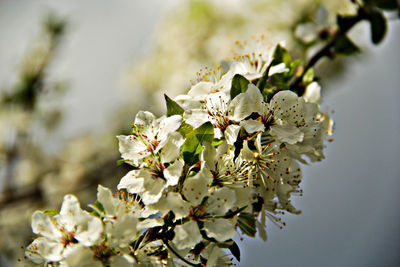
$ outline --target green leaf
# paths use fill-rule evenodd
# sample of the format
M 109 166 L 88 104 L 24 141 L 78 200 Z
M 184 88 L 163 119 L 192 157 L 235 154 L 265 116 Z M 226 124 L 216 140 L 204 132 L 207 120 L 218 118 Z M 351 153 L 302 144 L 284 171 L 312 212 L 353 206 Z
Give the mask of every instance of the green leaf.
M 93 205 L 93 209 L 94 208 L 99 211 L 103 213 L 105 213 L 105 211 L 104 207 L 101 202 L 100 202 L 97 200 L 96 200 Z
M 123 164 L 128 160 L 124 159 L 120 159 L 118 160 L 117 161 L 117 166 L 121 166 Z
M 239 227 L 242 231 L 245 234 L 251 237 L 255 237 L 256 231 L 256 221 L 254 215 L 250 213 L 243 212 L 239 214 L 238 218 L 237 223 Z
M 346 55 L 346 56 L 354 54 L 360 52 L 360 49 L 346 36 L 341 36 L 335 41 L 334 45 L 334 49 L 336 54 L 341 55 Z
M 231 252 L 234 257 L 240 262 L 240 249 L 238 245 L 233 240 L 232 246 L 231 244 L 228 248 Z
M 231 99 L 233 99 L 238 95 L 247 91 L 249 82 L 246 78 L 241 75 L 237 74 L 233 77 L 232 82 L 232 84 L 230 92 Z
M 275 49 L 272 57 L 273 59 L 271 63 L 271 66 L 273 66 L 277 65 L 281 63 L 285 63 L 286 66 L 289 67 L 291 62 L 291 58 L 290 54 L 287 49 L 282 46 L 279 44 L 278 44 Z
M 209 122 L 207 122 L 202 125 L 194 130 L 186 136 L 186 140 L 182 146 L 182 153 L 185 163 L 189 165 L 193 165 L 199 161 L 199 155 L 203 149 L 202 144 L 205 141 L 211 144 L 214 138 L 214 130 L 213 125 Z
M 214 139 L 211 144 L 213 147 L 217 147 L 223 143 L 225 141 L 222 139 Z
M 233 211 L 231 210 L 229 210 L 223 218 L 227 219 L 232 218 L 237 214 L 241 212 L 242 211 L 247 208 L 247 205 L 243 207 Z
M 102 217 L 96 210 L 92 210 L 90 213 L 91 215 L 99 218 L 103 218 Z
M 238 245 L 237 245 L 235 241 L 230 239 L 231 240 L 228 240 L 223 243 L 217 243 L 218 248 L 229 249 L 234 257 L 239 261 L 240 261 L 240 249 Z
M 341 32 L 345 32 L 353 26 L 359 19 L 357 16 L 358 15 L 342 15 L 338 14 L 336 18 L 337 23 L 341 31 Z
M 387 30 L 387 23 L 386 19 L 381 11 L 375 8 L 373 8 L 369 14 L 368 19 L 370 23 L 371 35 L 372 42 L 375 44 L 378 44 L 383 40 Z
M 261 92 L 262 92 L 265 87 L 266 86 L 269 74 L 269 71 L 272 65 L 272 63 L 271 63 L 264 72 L 262 76 L 258 81 L 256 86 L 258 87 Z
M 186 121 L 183 121 L 180 126 L 177 130 L 177 132 L 181 134 L 184 138 L 191 132 L 193 131 L 193 127 L 185 122 Z
M 47 209 L 43 211 L 43 214 L 46 215 L 58 215 L 59 213 L 60 212 L 56 209 Z
M 291 62 L 290 65 L 290 70 L 288 74 L 290 78 L 291 77 L 294 75 L 296 75 L 299 73 L 297 72 L 296 74 L 296 71 L 299 66 L 302 62 L 301 58 Z M 299 75 L 300 77 L 300 74 Z
M 178 104 L 175 101 L 170 98 L 165 94 L 164 93 L 165 102 L 166 100 L 167 112 L 167 117 L 169 117 L 175 115 L 181 115 L 184 113 L 184 109 Z
M 364 0 L 364 2 L 365 4 L 374 5 L 382 9 L 389 10 L 394 10 L 399 8 L 399 4 L 397 0 Z
M 303 84 L 308 85 L 308 84 L 313 82 L 314 80 L 314 68 L 309 68 L 311 69 L 308 69 L 306 73 L 304 75 L 302 79 L 303 83 Z
M 277 87 L 273 86 L 275 87 L 267 88 L 265 88 L 262 93 L 267 101 L 269 102 L 275 94 L 279 91 Z
M 166 226 L 170 226 L 174 225 L 175 213 L 174 215 L 173 211 L 171 211 L 163 218 L 164 222 L 165 227 Z

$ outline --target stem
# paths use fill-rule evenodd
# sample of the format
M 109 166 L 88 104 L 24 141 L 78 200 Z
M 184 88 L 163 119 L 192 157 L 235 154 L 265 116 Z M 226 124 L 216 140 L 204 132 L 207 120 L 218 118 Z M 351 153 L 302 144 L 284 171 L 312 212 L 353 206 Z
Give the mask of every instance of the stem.
M 333 55 L 333 48 L 337 40 L 342 37 L 346 35 L 351 28 L 358 23 L 366 18 L 367 11 L 362 7 L 360 5 L 356 16 L 354 16 L 352 20 L 344 27 L 340 28 L 338 31 L 330 41 L 315 54 L 312 56 L 306 66 L 305 66 L 301 76 L 297 77 L 295 81 L 290 85 L 291 90 L 295 92 L 299 95 L 304 95 L 305 87 L 301 84 L 304 76 L 307 71 L 311 68 L 320 60 L 325 56 L 330 57 Z
M 187 264 L 191 266 L 196 266 L 194 267 L 202 266 L 201 264 L 197 263 L 197 264 L 190 262 L 183 257 L 178 253 L 169 245 L 168 241 L 163 241 L 164 243 L 171 252 L 181 260 Z

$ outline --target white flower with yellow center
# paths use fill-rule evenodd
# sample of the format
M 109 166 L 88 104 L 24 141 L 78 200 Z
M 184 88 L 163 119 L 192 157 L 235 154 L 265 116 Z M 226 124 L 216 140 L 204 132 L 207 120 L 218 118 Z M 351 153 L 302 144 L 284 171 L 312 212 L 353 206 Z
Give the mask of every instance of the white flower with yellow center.
M 40 211 L 36 211 L 32 217 L 32 229 L 35 234 L 40 235 L 28 248 L 26 253 L 27 257 L 32 258 L 35 262 L 41 260 L 45 262 L 59 261 L 63 259 L 68 251 L 76 246 L 90 247 L 98 241 L 103 230 L 102 223 L 97 217 L 91 216 L 88 212 L 81 210 L 80 205 L 76 197 L 72 195 L 66 195 L 59 214 L 51 218 Z
M 122 158 L 131 162 L 135 165 L 139 166 L 143 161 L 147 157 L 156 155 L 163 147 L 167 147 L 162 151 L 163 161 L 166 162 L 174 160 L 179 154 L 179 143 L 181 143 L 182 138 L 179 133 L 175 132 L 181 124 L 182 117 L 178 115 L 167 117 L 163 116 L 157 119 L 152 113 L 145 111 L 141 111 L 136 115 L 135 122 L 132 126 L 132 134 L 127 136 L 121 135 L 117 137 L 119 141 L 119 148 Z
M 138 170 L 134 170 L 129 172 L 123 177 L 118 185 L 118 189 L 127 189 L 128 192 L 134 194 L 139 194 L 142 200 L 145 205 L 154 204 L 158 202 L 164 191 L 167 187 L 177 185 L 184 165 L 183 161 L 178 160 L 171 164 L 159 162 L 151 162 L 149 167 L 144 166 Z
M 184 118 L 186 122 L 196 128 L 209 120 L 214 125 L 216 138 L 220 138 L 224 137 L 228 144 L 233 145 L 237 138 L 239 131 L 242 126 L 253 131 L 262 131 L 264 128 L 261 123 L 257 123 L 254 126 L 252 120 L 245 121 L 244 119 L 251 115 L 253 112 L 261 114 L 263 107 L 263 98 L 258 88 L 252 84 L 249 84 L 248 89 L 245 93 L 241 93 L 231 100 L 228 94 L 221 92 L 214 93 L 207 95 L 201 108 L 184 112 Z

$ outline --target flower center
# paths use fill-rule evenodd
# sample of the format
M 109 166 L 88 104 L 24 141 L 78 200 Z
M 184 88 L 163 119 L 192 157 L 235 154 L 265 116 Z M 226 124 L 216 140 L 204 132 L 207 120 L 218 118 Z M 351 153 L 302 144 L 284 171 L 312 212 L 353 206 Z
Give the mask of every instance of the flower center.
M 64 247 L 71 244 L 75 244 L 78 243 L 78 240 L 75 239 L 75 233 L 73 232 L 65 232 L 63 235 L 61 243 L 62 243 Z

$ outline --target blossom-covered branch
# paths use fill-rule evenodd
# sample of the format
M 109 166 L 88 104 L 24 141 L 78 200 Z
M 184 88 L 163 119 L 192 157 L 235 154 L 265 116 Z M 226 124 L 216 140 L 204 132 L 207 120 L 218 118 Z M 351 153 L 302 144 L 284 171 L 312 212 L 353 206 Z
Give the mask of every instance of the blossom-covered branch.
M 165 95 L 167 110 L 166 115 L 158 117 L 147 111 L 141 111 L 136 115 L 131 134 L 118 136 L 121 161 L 133 167 L 120 181 L 116 192 L 99 185 L 96 202 L 92 205 L 90 212 L 81 209 L 78 199 L 72 195 L 65 196 L 61 210 L 36 211 L 32 218 L 32 230 L 38 237 L 26 248 L 26 256 L 34 263 L 59 266 L 229 266 L 233 264 L 233 256 L 240 262 L 240 249 L 233 239 L 238 231 L 253 238 L 258 234 L 263 240 L 267 239 L 266 227 L 267 219 L 281 228 L 285 224 L 280 217 L 286 212 L 297 214 L 302 212 L 291 204 L 291 196 L 302 192 L 300 186 L 302 174 L 300 165 L 324 159 L 325 138 L 332 134 L 333 122 L 328 113 L 320 110 L 320 87 L 314 76 L 311 60 L 307 65 L 300 60 L 294 60 L 283 44 L 279 43 L 269 50 L 262 38 L 245 47 L 231 60 L 213 70 L 208 68 L 198 74 L 188 93 L 171 98 Z M 292 82 L 300 79 L 304 91 L 293 90 Z M 347 18 L 341 18 L 338 22 L 346 24 Z

